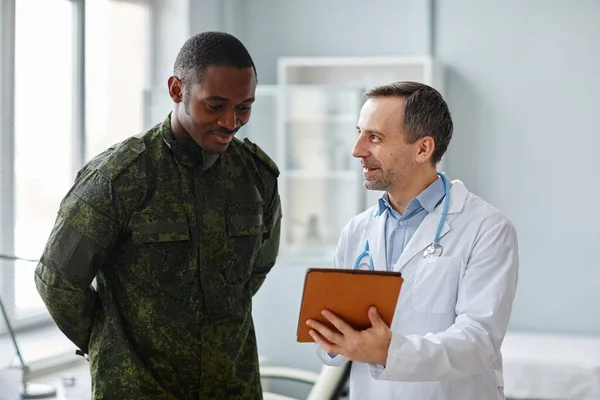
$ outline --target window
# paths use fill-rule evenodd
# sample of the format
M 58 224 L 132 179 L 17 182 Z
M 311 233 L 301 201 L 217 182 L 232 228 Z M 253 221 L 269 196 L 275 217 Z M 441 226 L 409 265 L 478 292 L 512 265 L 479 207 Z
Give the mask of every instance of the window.
M 144 89 L 146 80 L 149 14 L 148 2 L 129 0 L 5 0 L 0 3 L 1 60 L 0 93 L 0 220 L 0 254 L 14 255 L 35 260 L 39 258 L 55 221 L 60 202 L 72 185 L 75 171 L 86 161 L 113 144 L 142 131 L 144 117 Z M 34 284 L 33 273 L 36 262 L 0 260 L 0 295 L 16 328 L 48 319 L 47 312 Z M 80 47 L 84 13 L 79 12 L 85 2 L 85 47 Z M 80 87 L 78 79 L 82 70 L 85 74 L 84 87 Z M 86 58 L 84 65 L 77 55 L 82 48 Z M 82 119 L 85 123 L 85 133 L 79 126 Z M 0 333 L 5 329 L 0 321 Z
M 65 0 L 16 0 L 15 48 L 15 60 L 14 191 L 15 210 L 14 249 L 18 256 L 35 259 L 40 256 L 53 224 L 61 198 L 66 194 L 72 181 L 73 151 L 72 115 L 73 103 L 73 2 Z M 33 280 L 34 263 L 16 262 L 14 266 L 15 289 L 14 294 L 14 318 L 18 319 L 45 311 Z
M 132 2 L 100 0 L 86 2 L 86 87 L 87 139 L 86 158 L 90 159 L 110 146 L 142 131 L 143 127 L 144 90 L 146 77 L 148 38 L 149 11 L 146 4 L 139 2 Z
M 0 1 L 0 254 L 7 252 L 9 248 L 12 249 L 12 235 L 8 235 L 8 227 L 12 228 L 12 187 L 12 146 L 8 134 L 12 128 L 12 102 L 5 101 L 12 97 L 12 62 L 14 58 L 12 54 L 14 30 L 14 18 L 13 9 L 9 10 L 10 5 L 6 2 Z M 7 299 L 12 297 L 12 286 L 7 278 L 9 269 L 12 272 L 12 264 L 0 258 L 0 298 L 5 304 Z M 0 317 L 0 333 L 6 330 L 4 320 Z

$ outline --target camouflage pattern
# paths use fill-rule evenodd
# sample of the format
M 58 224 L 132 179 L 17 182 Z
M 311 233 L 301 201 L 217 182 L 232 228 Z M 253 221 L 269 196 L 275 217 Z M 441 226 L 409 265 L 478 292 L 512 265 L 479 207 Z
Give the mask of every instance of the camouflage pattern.
M 251 312 L 251 300 L 275 262 L 279 246 L 281 211 L 277 184 L 278 168 L 256 145 L 235 139 L 221 156 L 207 155 L 194 142 L 175 142 L 168 118 L 145 134 L 131 138 L 109 149 L 92 160 L 80 171 L 73 187 L 62 201 L 56 222 L 37 269 L 35 279 L 38 290 L 57 325 L 83 352 L 89 354 L 94 399 L 262 399 L 256 341 Z

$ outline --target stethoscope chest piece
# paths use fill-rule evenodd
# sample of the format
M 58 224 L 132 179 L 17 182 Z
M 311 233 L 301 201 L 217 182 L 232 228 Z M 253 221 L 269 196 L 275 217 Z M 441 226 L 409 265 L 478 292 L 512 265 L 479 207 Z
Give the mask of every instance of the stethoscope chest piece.
M 423 255 L 423 257 L 426 258 L 435 257 L 439 257 L 443 254 L 443 250 L 442 246 L 438 243 L 432 243 L 424 250 Z

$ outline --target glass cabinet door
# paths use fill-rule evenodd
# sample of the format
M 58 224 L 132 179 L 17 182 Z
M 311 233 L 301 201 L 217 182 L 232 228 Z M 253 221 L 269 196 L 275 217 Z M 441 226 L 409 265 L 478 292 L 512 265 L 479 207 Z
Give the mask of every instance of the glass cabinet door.
M 282 173 L 280 178 L 283 206 L 282 252 L 287 255 L 331 258 L 343 227 L 351 218 L 364 209 L 364 193 L 359 162 L 352 157 L 352 148 L 357 137 L 356 126 L 362 102 L 362 89 L 357 87 L 297 85 L 298 86 L 282 86 L 281 117 L 280 127 L 283 137 L 284 163 L 280 165 Z
M 235 137 L 241 140 L 246 138 L 255 143 L 270 157 L 280 166 L 281 161 L 280 152 L 278 148 L 280 135 L 278 135 L 278 115 L 280 111 L 281 93 L 281 89 L 276 85 L 258 85 L 255 96 L 255 101 L 252 106 L 251 118 L 247 124 L 239 130 Z

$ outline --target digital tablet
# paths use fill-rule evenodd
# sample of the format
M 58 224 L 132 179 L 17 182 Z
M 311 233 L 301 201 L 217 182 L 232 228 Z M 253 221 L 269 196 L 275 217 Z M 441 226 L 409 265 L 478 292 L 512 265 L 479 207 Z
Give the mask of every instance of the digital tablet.
M 368 329 L 371 325 L 368 316 L 368 309 L 372 306 L 376 306 L 379 313 L 385 323 L 390 326 L 392 321 L 403 280 L 401 273 L 395 272 L 321 268 L 310 268 L 306 273 L 298 323 L 297 332 L 297 342 L 315 342 L 308 333 L 310 329 L 306 324 L 306 320 L 311 319 L 321 322 L 335 331 L 338 330 L 320 314 L 323 309 L 329 310 L 345 321 L 356 330 Z

